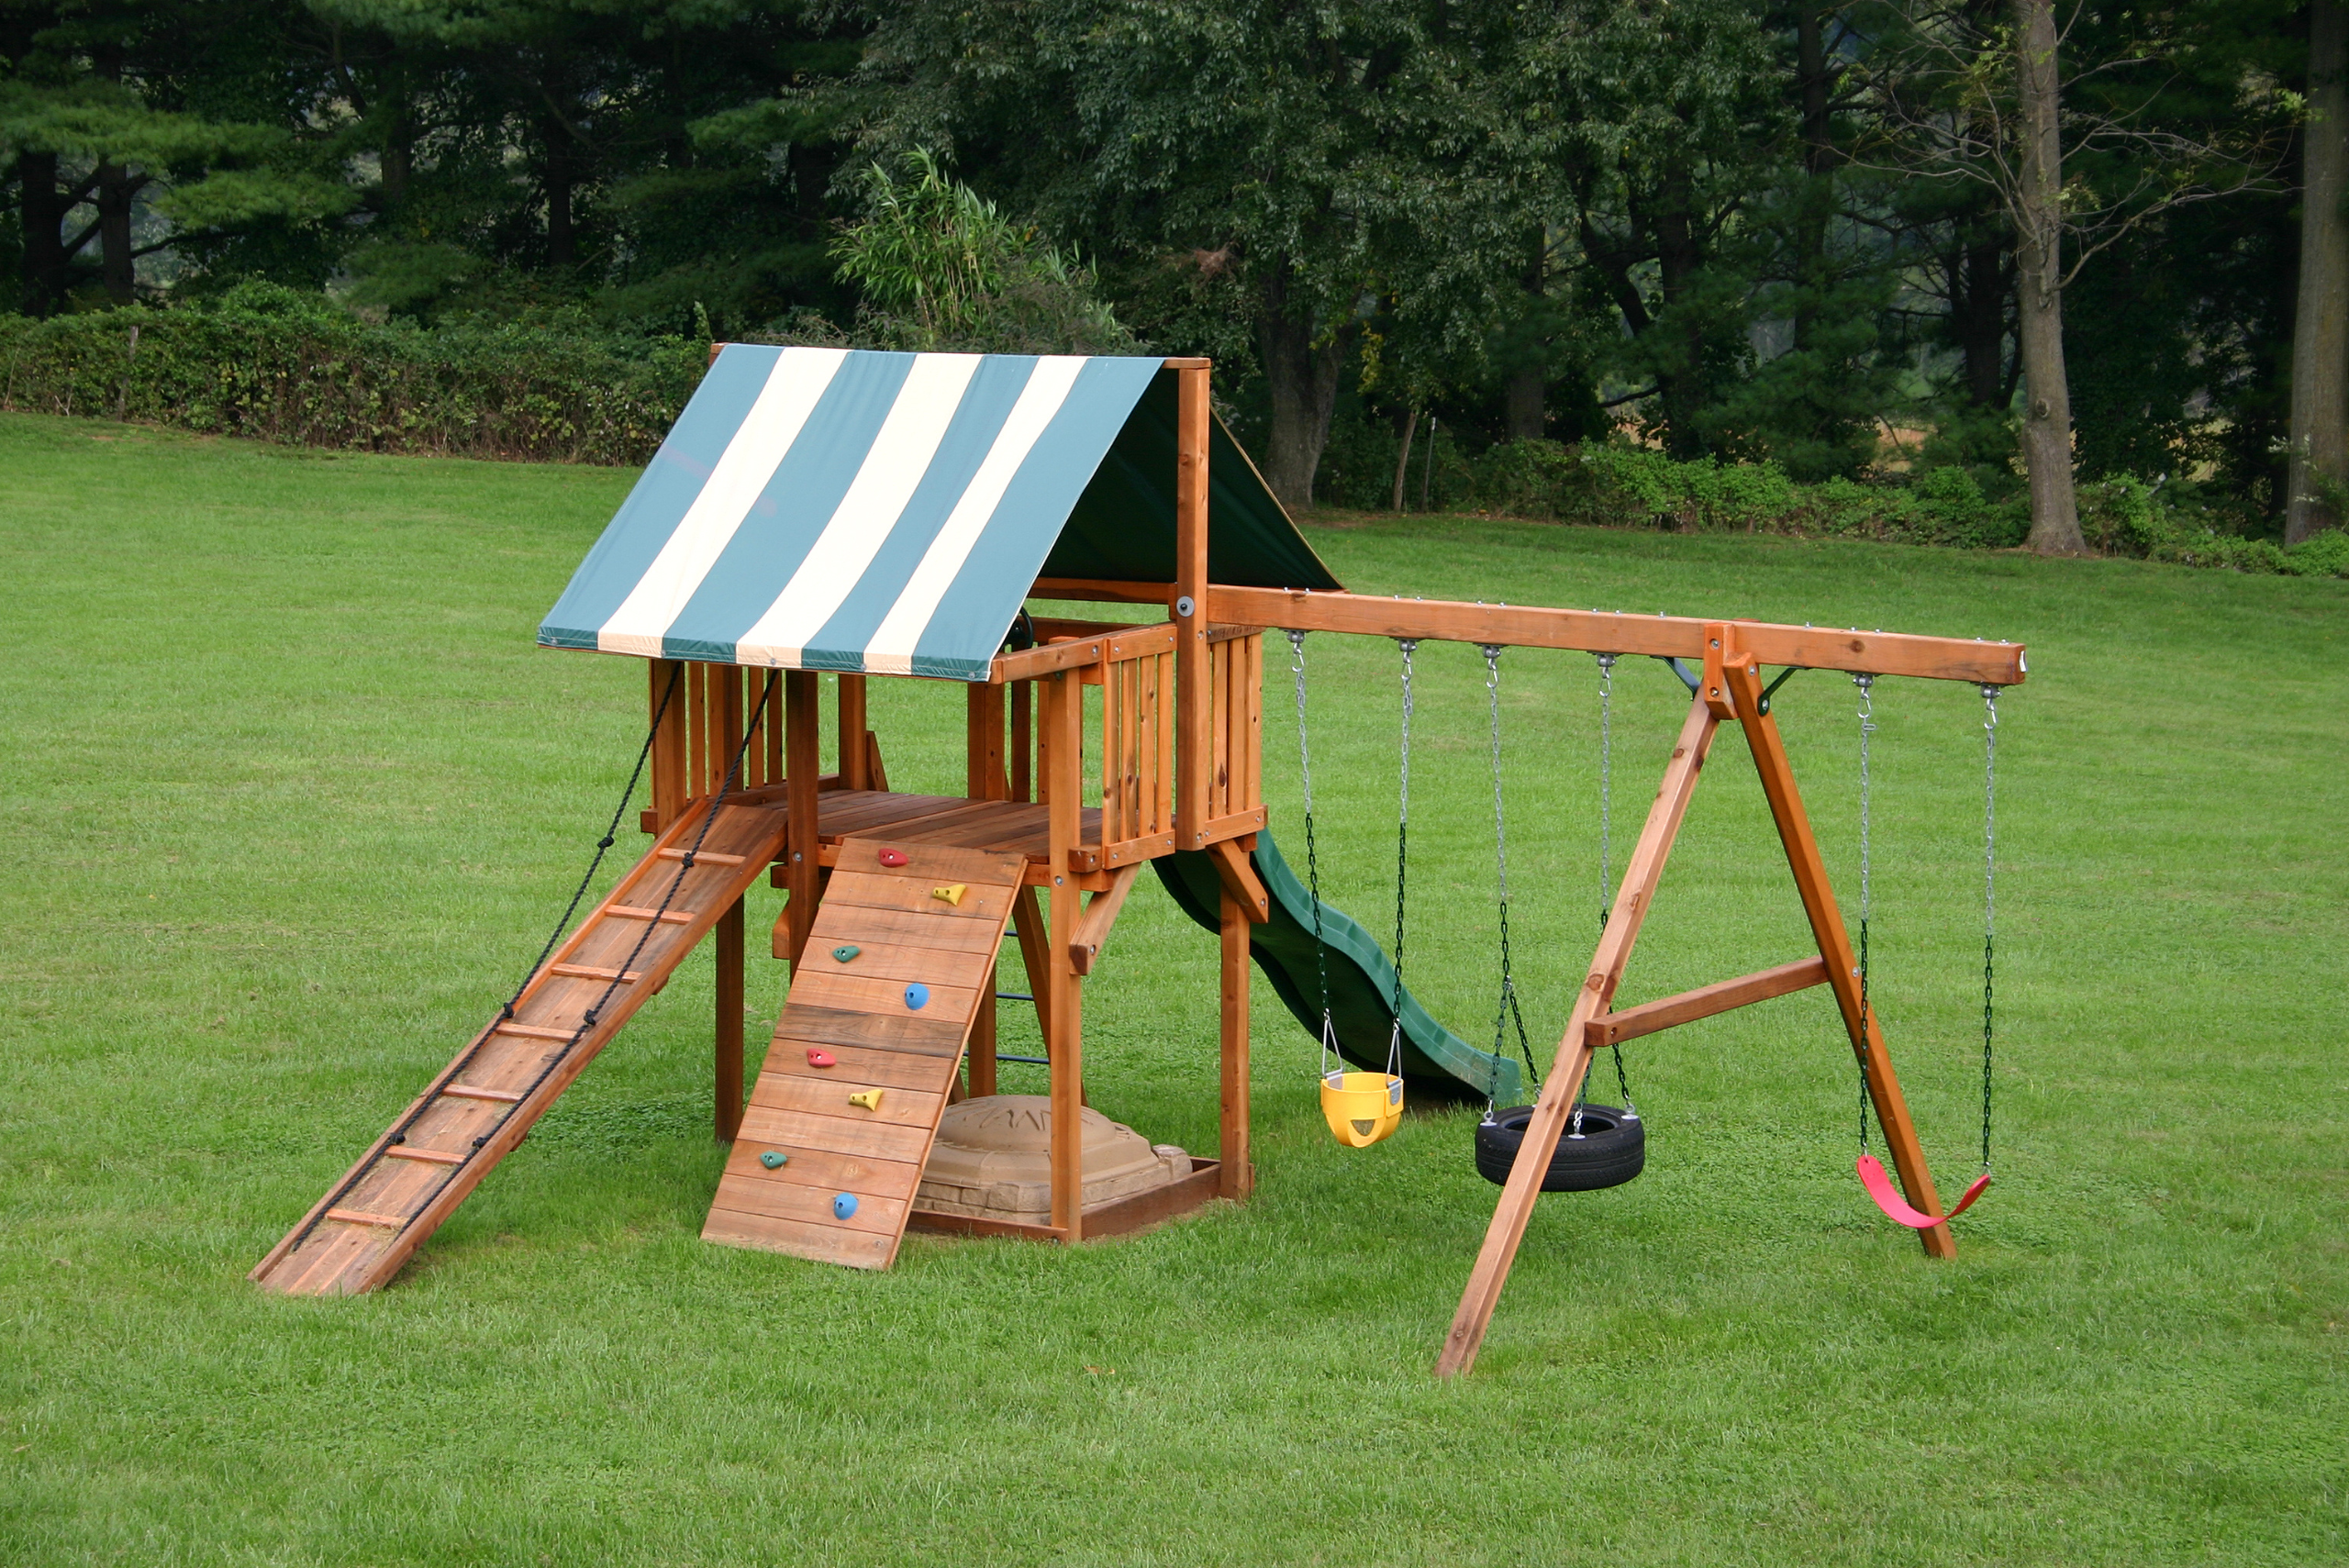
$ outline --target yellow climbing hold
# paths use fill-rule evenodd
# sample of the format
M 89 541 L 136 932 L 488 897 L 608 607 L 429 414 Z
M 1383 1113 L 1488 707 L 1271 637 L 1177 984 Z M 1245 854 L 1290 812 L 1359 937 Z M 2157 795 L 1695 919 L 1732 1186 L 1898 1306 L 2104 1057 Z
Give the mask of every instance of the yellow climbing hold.
M 868 1110 L 878 1110 L 885 1090 L 876 1088 L 852 1093 L 848 1097 L 851 1104 Z
M 958 907 L 968 889 L 965 884 L 954 884 L 933 888 L 931 896 Z

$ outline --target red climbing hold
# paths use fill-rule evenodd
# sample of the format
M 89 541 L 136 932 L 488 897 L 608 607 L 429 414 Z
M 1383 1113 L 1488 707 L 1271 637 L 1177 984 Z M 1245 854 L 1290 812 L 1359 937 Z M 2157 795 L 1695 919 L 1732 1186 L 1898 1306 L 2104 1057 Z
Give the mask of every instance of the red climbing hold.
M 883 867 L 889 868 L 904 867 L 907 862 L 907 858 L 904 851 L 895 849 L 884 848 L 878 851 L 878 862 Z
M 1882 1163 L 1872 1155 L 1861 1154 L 1856 1162 L 1857 1173 L 1872 1198 L 1887 1217 L 1912 1229 L 1929 1229 L 1965 1212 L 1990 1184 L 1990 1175 L 1986 1172 L 1974 1182 L 1948 1213 L 1938 1218 L 1927 1215 L 1906 1203 L 1893 1185 Z
M 808 1062 L 811 1067 L 821 1068 L 829 1068 L 836 1065 L 836 1059 L 829 1053 L 813 1047 L 808 1047 L 807 1053 Z

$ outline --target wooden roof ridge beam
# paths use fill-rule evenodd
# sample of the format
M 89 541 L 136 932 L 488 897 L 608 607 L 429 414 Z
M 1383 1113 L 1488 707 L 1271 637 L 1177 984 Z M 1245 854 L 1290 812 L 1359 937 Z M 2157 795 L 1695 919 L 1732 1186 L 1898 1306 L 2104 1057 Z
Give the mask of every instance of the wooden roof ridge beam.
M 1215 619 L 1296 629 L 1688 659 L 1705 656 L 1707 626 L 1725 624 L 1703 618 L 1292 590 L 1217 585 L 1209 588 L 1209 611 Z M 1764 664 L 1966 682 L 1998 686 L 2020 684 L 2028 675 L 2023 644 L 1733 619 L 1728 622 L 1736 649 Z

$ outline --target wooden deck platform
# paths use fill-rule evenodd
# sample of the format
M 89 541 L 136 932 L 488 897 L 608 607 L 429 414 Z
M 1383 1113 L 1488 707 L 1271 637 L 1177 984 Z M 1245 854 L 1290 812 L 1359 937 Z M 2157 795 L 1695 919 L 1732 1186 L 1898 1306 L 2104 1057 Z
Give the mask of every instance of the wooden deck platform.
M 829 868 L 840 862 L 842 844 L 851 839 L 885 839 L 893 844 L 1017 852 L 1028 862 L 1027 884 L 1047 884 L 1046 864 L 1049 859 L 1048 806 L 1037 803 L 841 789 L 824 791 L 818 797 L 819 864 Z M 1090 806 L 1081 812 L 1080 840 L 1090 846 L 1099 843 L 1101 811 Z M 776 885 L 782 885 L 782 869 L 776 868 Z M 779 797 L 770 804 L 781 810 Z

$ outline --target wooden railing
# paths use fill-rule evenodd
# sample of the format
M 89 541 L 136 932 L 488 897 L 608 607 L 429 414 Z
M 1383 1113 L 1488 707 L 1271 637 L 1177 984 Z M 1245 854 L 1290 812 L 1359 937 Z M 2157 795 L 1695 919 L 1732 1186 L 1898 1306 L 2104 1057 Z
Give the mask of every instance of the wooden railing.
M 1103 691 L 1101 760 L 1102 804 L 1099 840 L 1102 866 L 1110 868 L 1170 853 L 1174 847 L 1176 730 L 1174 701 L 1174 657 L 1170 639 L 1150 639 L 1146 642 L 1108 640 L 1102 662 L 1086 674 L 1088 682 L 1097 679 Z
M 1025 799 L 1030 684 L 1058 677 L 1102 688 L 1098 740 L 1079 730 L 1079 745 L 1100 760 L 1100 827 L 1087 833 L 1075 859 L 1080 871 L 1108 871 L 1169 853 L 1177 848 L 1176 825 L 1181 807 L 1178 762 L 1184 751 L 1177 697 L 1176 629 L 1172 622 L 1124 628 L 1053 620 L 1037 624 L 1045 644 L 996 659 L 993 684 L 1009 689 L 1009 796 Z M 1263 635 L 1260 628 L 1216 627 L 1208 629 L 1206 671 L 1208 725 L 1199 743 L 1209 758 L 1201 816 L 1205 844 L 1253 833 L 1265 823 L 1262 795 L 1262 721 Z M 998 732 L 1004 703 L 974 696 L 974 734 Z M 1038 798 L 1049 798 L 1048 729 L 1038 726 Z
M 644 831 L 659 831 L 690 803 L 725 792 L 727 778 L 748 729 L 756 722 L 759 695 L 767 688 L 767 673 L 728 664 L 651 660 L 648 714 L 662 715 L 650 760 L 652 806 L 643 817 Z M 732 786 L 735 792 L 761 789 L 781 782 L 785 776 L 782 681 L 777 680 L 766 697 L 767 712 L 743 758 L 740 773 Z
M 1210 728 L 1213 750 L 1203 828 L 1208 843 L 1260 830 L 1266 821 L 1262 792 L 1262 739 L 1263 630 L 1257 628 L 1209 627 L 1208 637 L 1209 647 Z

